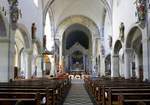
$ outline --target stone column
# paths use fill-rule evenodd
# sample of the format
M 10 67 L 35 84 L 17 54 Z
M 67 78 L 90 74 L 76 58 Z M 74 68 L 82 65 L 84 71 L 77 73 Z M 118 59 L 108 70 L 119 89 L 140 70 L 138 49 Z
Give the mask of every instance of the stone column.
M 96 72 L 96 59 L 95 61 L 96 57 L 94 57 L 96 56 L 92 57 L 92 75 L 95 76 Z
M 56 72 L 58 71 L 55 71 L 55 63 L 54 58 L 51 58 L 51 68 L 50 75 L 56 76 L 58 74 Z
M 115 54 L 114 54 L 110 57 L 112 57 L 111 60 L 112 64 L 111 69 L 111 77 L 119 77 L 119 55 Z
M 69 64 L 68 60 L 69 58 L 67 54 L 65 57 L 65 63 L 64 67 L 65 69 L 64 70 L 68 72 L 68 68 Z
M 146 17 L 147 15 L 145 22 L 146 20 L 145 25 L 145 27 L 142 31 L 142 42 L 143 46 L 142 44 L 143 48 L 143 78 L 144 80 L 148 79 L 150 82 L 150 7 L 149 9 L 150 1 L 148 0 L 147 1 L 147 12 Z
M 84 70 L 85 72 L 86 66 L 86 59 L 85 55 L 83 55 L 83 60 Z
M 38 56 L 37 59 L 37 77 L 42 77 L 42 56 Z
M 60 41 L 59 50 L 59 67 L 62 66 L 62 58 L 63 60 L 62 55 L 62 41 Z
M 7 61 L 7 69 L 6 69 L 8 73 L 8 77 L 4 77 L 5 78 L 4 81 L 6 82 L 6 81 L 9 81 L 10 79 L 14 79 L 14 51 L 15 51 L 14 45 L 15 45 L 15 32 L 16 32 L 16 28 L 17 28 L 17 22 L 19 18 L 19 12 L 16 12 L 16 11 L 19 11 L 19 9 L 18 9 L 18 0 L 12 1 L 12 0 L 8 0 L 8 3 L 9 3 L 9 14 L 10 14 L 9 20 L 10 20 L 10 25 L 8 26 L 8 24 L 5 24 L 7 33 L 8 32 L 9 35 L 8 34 L 6 39 L 10 40 L 8 42 L 5 46 L 7 46 L 8 45 L 8 47 L 5 48 L 8 48 L 8 53 L 5 54 L 8 54 L 5 60 Z M 6 49 L 3 50 L 6 51 Z M 8 78 L 7 80 L 6 78 Z M 16 14 L 14 15 L 14 14 Z M 8 29 L 9 28 L 9 29 Z M 4 46 L 3 46 L 4 47 Z M 8 57 L 8 58 L 7 58 Z M 5 62 L 6 63 L 6 62 Z M 4 69 L 4 68 L 3 68 Z M 5 72 L 6 73 L 6 72 Z M 3 74 L 2 75 L 3 75 Z
M 32 49 L 26 49 L 24 50 L 25 56 L 25 72 L 26 70 L 25 75 L 25 79 L 30 79 L 31 78 L 31 74 L 32 70 L 31 72 L 32 68 L 32 64 L 31 66 L 32 62 Z
M 101 56 L 101 63 L 100 61 L 101 65 L 100 63 L 101 67 L 101 68 L 100 72 L 101 70 L 100 74 L 101 76 L 105 76 L 105 56 L 103 56 L 105 55 Z
M 136 78 L 139 78 L 139 58 L 137 54 L 135 56 L 135 68 Z
M 8 82 L 9 80 L 9 72 L 8 68 L 9 70 L 8 66 L 10 66 L 8 63 L 9 57 L 8 59 L 9 55 L 8 57 L 9 51 L 8 47 L 9 45 L 9 41 L 7 40 L 0 40 L 0 56 L 1 60 L 0 67 L 0 82 Z
M 71 72 L 72 69 L 72 63 L 71 54 L 69 57 L 69 68 Z
M 133 54 L 133 49 L 131 48 L 126 48 L 124 53 L 125 65 L 125 73 L 124 73 L 125 75 L 125 79 L 129 79 L 131 76 L 131 71 L 132 73 L 131 69 L 132 70 L 131 66 Z
M 92 60 L 92 75 L 94 75 L 95 75 L 96 69 L 96 39 L 91 40 L 93 41 L 93 45 L 92 49 L 93 47 L 92 52 L 92 58 L 91 56 Z M 94 73 L 94 74 L 93 74 L 93 73 Z
M 150 31 L 150 7 L 149 9 L 150 1 L 148 0 L 147 1 L 147 9 L 146 7 L 147 11 L 145 22 L 145 26 L 143 30 L 142 31 L 142 40 L 143 54 L 143 78 L 144 80 L 148 79 L 150 82 L 150 33 L 149 35 Z

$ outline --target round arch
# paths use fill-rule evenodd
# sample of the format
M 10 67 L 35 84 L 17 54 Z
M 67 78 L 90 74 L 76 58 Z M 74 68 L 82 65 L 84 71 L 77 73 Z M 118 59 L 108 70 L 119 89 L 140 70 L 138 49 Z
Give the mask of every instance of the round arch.
M 141 39 L 142 37 L 142 31 L 140 27 L 136 26 L 135 26 L 131 28 L 127 35 L 127 37 L 125 43 L 125 48 L 131 48 L 132 46 L 133 40 L 135 40 L 140 37 Z
M 79 24 L 83 26 L 88 29 L 91 34 L 91 39 L 90 39 L 93 43 L 95 40 L 95 38 L 99 38 L 100 37 L 100 33 L 98 27 L 90 18 L 80 15 L 72 15 L 74 16 L 70 16 L 65 19 L 59 24 L 57 29 L 55 38 L 60 40 L 60 56 L 59 54 L 60 60 L 60 66 L 62 61 L 62 60 L 61 56 L 62 58 L 63 43 L 62 43 L 63 41 L 63 37 L 65 36 L 63 36 L 66 29 L 68 29 L 71 25 L 75 24 Z M 94 46 L 91 42 L 91 52 L 90 56 L 91 54 L 90 58 L 94 55 L 95 51 L 94 47 L 92 46 Z
M 23 25 L 19 23 L 18 22 L 17 27 L 14 33 L 15 35 L 15 39 L 14 37 L 15 41 L 15 47 L 16 45 L 18 52 L 17 50 L 18 54 L 15 54 L 19 56 L 15 58 L 19 59 L 17 61 L 16 59 L 18 66 L 16 67 L 17 69 L 17 71 L 15 71 L 17 75 L 16 77 L 22 77 L 23 74 L 21 73 L 26 72 L 27 67 L 24 66 L 26 66 L 25 63 L 29 61 L 26 61 L 26 57 L 27 57 L 25 53 L 27 53 L 26 51 L 27 49 L 31 49 L 32 48 L 31 45 L 31 40 L 30 35 L 26 27 Z
M 19 30 L 22 35 L 23 39 L 24 39 L 26 48 L 31 48 L 31 44 L 32 46 L 31 41 L 30 34 L 27 29 L 26 26 L 25 26 L 22 24 L 18 23 L 17 25 L 16 32 L 18 29 L 18 32 Z
M 55 38 L 61 38 L 62 39 L 63 34 L 65 30 L 69 27 L 74 24 L 80 24 L 84 26 L 88 29 L 89 29 L 92 35 L 92 38 L 97 35 L 98 38 L 100 34 L 98 27 L 95 22 L 91 19 L 85 16 L 81 15 L 73 15 L 71 16 L 70 16 L 66 18 L 61 22 L 60 23 L 58 26 L 57 31 L 56 29 L 56 34 Z
M 142 80 L 143 80 L 144 73 L 143 68 L 143 49 L 142 36 L 143 38 L 142 33 L 143 35 L 142 30 L 137 24 L 137 26 L 133 26 L 129 31 L 127 35 L 127 37 L 125 41 L 125 47 L 126 51 L 125 55 L 126 71 L 125 69 L 126 73 L 127 75 L 128 73 L 128 78 L 138 78 Z
M 63 34 L 63 40 L 62 38 L 63 44 L 62 48 L 63 46 L 63 52 L 65 52 L 65 48 L 66 50 L 68 46 L 67 45 L 68 40 L 70 42 L 71 41 L 71 43 L 76 44 L 77 43 L 83 46 L 84 48 L 89 50 L 92 51 L 92 39 L 91 41 L 92 37 L 90 30 L 86 27 L 80 24 L 73 24 L 67 28 Z M 73 41 L 72 42 L 69 38 L 72 38 Z M 80 40 L 79 42 L 75 42 L 79 39 Z M 83 40 L 87 39 L 86 40 L 86 41 Z M 74 39 L 77 38 L 78 38 L 78 39 Z M 82 43 L 85 42 L 84 44 Z M 72 47 L 71 45 L 70 47 Z M 85 45 L 86 44 L 88 45 Z
M 122 47 L 122 44 L 120 40 L 116 40 L 116 41 L 113 48 L 113 52 L 111 60 L 112 64 L 111 65 L 111 77 L 119 77 L 124 75 L 122 75 L 123 73 L 122 74 L 123 70 L 121 69 L 123 64 L 122 63 L 120 54 L 122 50 L 121 51 Z

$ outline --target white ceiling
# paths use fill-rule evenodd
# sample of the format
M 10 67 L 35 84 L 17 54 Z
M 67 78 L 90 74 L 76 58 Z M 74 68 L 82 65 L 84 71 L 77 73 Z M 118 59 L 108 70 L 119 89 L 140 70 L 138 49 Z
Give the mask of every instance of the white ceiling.
M 77 15 L 82 15 L 89 18 L 95 22 L 99 28 L 103 25 L 104 18 L 105 14 L 105 9 L 103 3 L 102 4 L 101 0 L 54 0 L 53 5 L 52 3 L 51 8 L 53 12 L 53 17 L 55 25 L 56 26 L 57 26 L 66 18 L 70 16 Z M 49 3 L 46 3 L 51 1 L 47 0 L 42 0 L 43 2 L 43 6 L 45 6 Z M 109 1 L 111 0 L 107 0 Z

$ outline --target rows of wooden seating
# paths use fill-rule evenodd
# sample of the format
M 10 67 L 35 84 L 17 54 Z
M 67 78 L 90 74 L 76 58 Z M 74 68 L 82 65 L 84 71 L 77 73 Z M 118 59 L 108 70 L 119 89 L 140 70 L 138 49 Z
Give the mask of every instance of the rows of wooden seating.
M 96 105 L 150 105 L 150 84 L 148 82 L 144 82 L 137 80 L 131 80 L 117 79 L 99 78 L 98 77 L 96 78 L 89 77 L 84 79 L 85 83 L 85 86 L 88 92 L 92 98 Z
M 69 90 L 71 85 L 71 80 L 70 82 L 69 78 L 64 78 L 60 79 L 56 78 L 50 79 L 44 78 L 40 78 L 42 79 L 28 80 L 22 80 L 12 81 L 8 83 L 0 83 L 0 105 L 36 105 L 61 105 Z

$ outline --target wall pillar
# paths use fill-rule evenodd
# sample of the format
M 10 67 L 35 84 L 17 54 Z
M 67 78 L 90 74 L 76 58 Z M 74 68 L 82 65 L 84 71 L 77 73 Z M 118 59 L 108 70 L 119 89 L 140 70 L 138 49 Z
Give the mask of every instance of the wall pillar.
M 55 62 L 54 58 L 51 58 L 51 70 L 50 75 L 56 76 L 56 72 L 57 72 L 55 69 Z
M 32 70 L 31 72 L 32 69 L 32 64 L 31 66 L 32 62 L 32 49 L 26 49 L 24 50 L 25 56 L 25 72 L 26 70 L 25 75 L 25 79 L 30 79 L 31 77 L 32 72 L 31 74 Z
M 42 56 L 38 56 L 37 59 L 37 77 L 42 77 Z
M 133 54 L 133 49 L 131 48 L 126 48 L 124 53 L 125 65 L 125 74 L 124 72 L 125 76 L 125 79 L 129 79 L 131 76 L 132 69 L 131 66 Z
M 96 74 L 96 39 L 91 40 L 93 41 L 93 48 L 92 46 L 93 50 L 92 48 L 92 54 L 93 54 L 91 58 L 92 62 L 92 75 L 95 76 Z
M 135 68 L 136 78 L 139 78 L 139 58 L 137 53 L 135 56 Z
M 8 66 L 10 65 L 8 65 L 9 55 L 8 57 L 9 51 L 9 47 L 8 47 L 9 45 L 9 41 L 7 40 L 3 41 L 5 40 L 1 41 L 3 40 L 0 40 L 0 56 L 1 60 L 0 67 L 0 82 L 8 82 L 9 80 L 9 72 L 8 68 L 9 70 Z
M 83 62 L 84 68 L 83 68 L 85 72 L 86 66 L 86 57 L 87 56 L 83 55 Z
M 100 71 L 100 76 L 105 76 L 105 58 L 103 54 L 100 59 L 101 60 L 100 63 L 100 70 L 99 73 Z
M 110 57 L 112 57 L 111 60 L 112 64 L 111 69 L 111 77 L 119 77 L 119 55 L 115 54 L 114 54 Z

